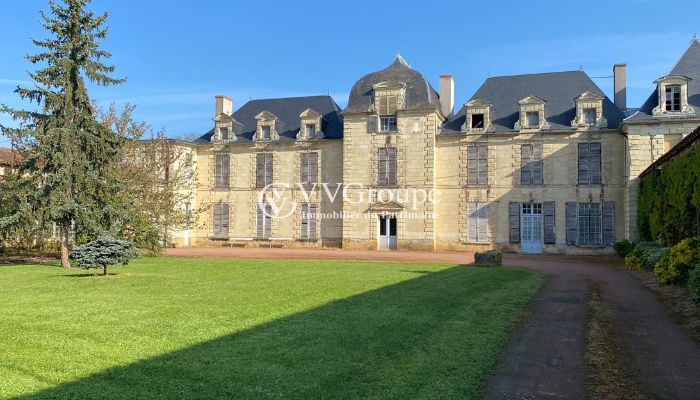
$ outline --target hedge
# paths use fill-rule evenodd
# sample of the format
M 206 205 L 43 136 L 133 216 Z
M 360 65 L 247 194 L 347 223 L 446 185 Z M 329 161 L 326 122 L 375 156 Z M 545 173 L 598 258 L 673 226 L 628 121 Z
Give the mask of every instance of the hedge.
M 696 146 L 687 153 L 678 158 L 671 161 L 661 170 L 655 170 L 640 180 L 638 204 L 638 227 L 641 240 L 650 241 L 658 241 L 665 245 L 670 245 L 697 234 L 697 228 L 696 223 L 697 213 L 700 208 L 700 146 Z

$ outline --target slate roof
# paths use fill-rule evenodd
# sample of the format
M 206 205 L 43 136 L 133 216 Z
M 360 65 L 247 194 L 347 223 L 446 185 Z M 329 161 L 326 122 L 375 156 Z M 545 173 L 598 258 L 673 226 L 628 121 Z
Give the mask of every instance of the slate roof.
M 496 132 L 514 131 L 514 126 L 519 117 L 520 108 L 518 101 L 528 96 L 533 95 L 545 100 L 545 117 L 551 126 L 550 130 L 574 130 L 570 123 L 575 117 L 575 98 L 587 91 L 596 92 L 604 96 L 603 92 L 584 71 L 565 71 L 559 72 L 530 74 L 494 77 L 489 77 L 469 100 L 478 98 L 491 104 L 491 118 Z M 603 113 L 608 123 L 608 128 L 614 129 L 618 127 L 624 116 L 607 96 L 603 100 Z M 442 133 L 459 133 L 466 117 L 466 111 L 463 106 L 458 113 L 451 117 L 442 127 Z
M 299 116 L 306 108 L 311 108 L 322 115 L 322 124 L 321 129 L 325 135 L 325 139 L 341 139 L 343 135 L 343 125 L 340 115 L 340 108 L 330 96 L 326 95 L 316 96 L 296 97 L 252 100 L 246 103 L 233 113 L 233 119 L 239 123 L 233 130 L 238 139 L 235 143 L 242 143 L 251 142 L 257 126 L 256 115 L 263 111 L 268 111 L 275 115 L 283 124 L 283 131 L 278 132 L 281 140 L 296 140 L 296 136 L 300 129 L 300 120 Z M 203 144 L 209 143 L 214 131 L 214 128 L 193 142 Z
M 393 63 L 386 68 L 366 75 L 359 79 L 353 86 L 350 93 L 347 106 L 342 113 L 357 113 L 368 112 L 372 103 L 372 95 L 373 85 L 386 81 L 400 82 L 406 85 L 405 100 L 405 105 L 404 109 L 408 110 L 429 109 L 440 108 L 439 96 L 422 74 L 411 68 L 410 66 L 401 56 L 397 55 Z
M 697 39 L 693 38 L 686 50 L 676 63 L 671 69 L 667 75 L 680 75 L 692 78 L 688 85 L 688 104 L 700 110 L 700 43 Z M 656 87 L 649 97 L 636 113 L 625 120 L 630 122 L 639 121 L 645 121 L 657 119 L 652 116 L 652 111 L 658 104 L 658 96 Z M 696 116 L 690 116 L 692 119 Z

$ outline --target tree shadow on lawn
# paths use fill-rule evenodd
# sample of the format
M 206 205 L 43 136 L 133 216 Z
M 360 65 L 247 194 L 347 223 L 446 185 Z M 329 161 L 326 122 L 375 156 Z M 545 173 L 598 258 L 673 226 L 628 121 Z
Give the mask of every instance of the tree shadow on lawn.
M 166 354 L 105 370 L 87 377 L 19 397 L 19 399 L 111 399 L 234 398 L 238 399 L 377 398 L 471 398 L 477 394 L 496 361 L 515 321 L 542 281 L 536 274 L 520 270 L 475 268 L 466 266 L 455 266 L 357 295 Z

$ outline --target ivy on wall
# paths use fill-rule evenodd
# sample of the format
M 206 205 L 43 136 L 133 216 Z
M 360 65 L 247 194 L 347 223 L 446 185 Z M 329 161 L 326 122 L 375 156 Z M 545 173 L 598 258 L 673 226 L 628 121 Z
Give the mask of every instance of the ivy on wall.
M 700 208 L 700 146 L 695 146 L 687 153 L 667 163 L 663 169 L 656 170 L 642 178 L 640 185 L 638 204 L 638 223 L 640 238 L 646 241 L 657 240 L 666 245 L 672 245 L 685 238 L 697 235 L 697 213 Z

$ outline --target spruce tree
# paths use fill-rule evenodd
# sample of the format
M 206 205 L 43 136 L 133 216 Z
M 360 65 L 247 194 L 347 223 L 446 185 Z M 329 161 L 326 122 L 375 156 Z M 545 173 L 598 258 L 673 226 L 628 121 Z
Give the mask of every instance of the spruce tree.
M 41 49 L 37 54 L 25 56 L 27 60 L 40 66 L 38 70 L 29 74 L 34 84 L 33 88 L 18 87 L 15 91 L 21 98 L 35 104 L 35 110 L 16 110 L 3 105 L 0 111 L 10 114 L 20 127 L 2 127 L 2 131 L 22 150 L 24 157 L 19 167 L 19 174 L 23 187 L 27 188 L 26 202 L 15 214 L 0 220 L 0 229 L 10 229 L 15 223 L 56 224 L 60 231 L 61 266 L 70 267 L 68 245 L 71 232 L 75 232 L 79 240 L 85 241 L 95 238 L 108 227 L 110 217 L 109 194 L 116 189 L 109 169 L 124 140 L 110 129 L 97 121 L 94 108 L 86 88 L 86 81 L 103 86 L 118 84 L 125 80 L 111 77 L 115 66 L 102 63 L 112 56 L 98 46 L 108 33 L 105 24 L 107 13 L 97 15 L 86 8 L 90 0 L 64 0 L 60 2 L 49 0 L 50 14 L 40 12 L 43 26 L 51 37 L 41 40 L 33 39 L 33 43 Z

